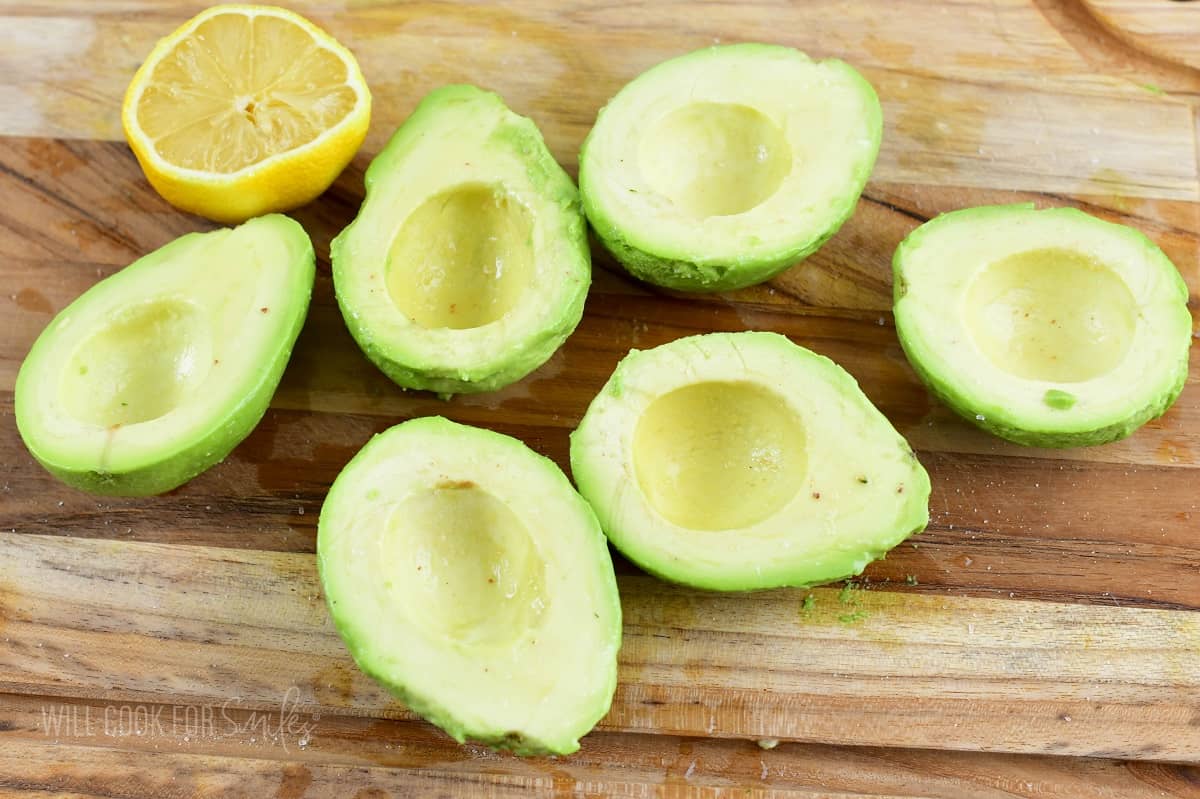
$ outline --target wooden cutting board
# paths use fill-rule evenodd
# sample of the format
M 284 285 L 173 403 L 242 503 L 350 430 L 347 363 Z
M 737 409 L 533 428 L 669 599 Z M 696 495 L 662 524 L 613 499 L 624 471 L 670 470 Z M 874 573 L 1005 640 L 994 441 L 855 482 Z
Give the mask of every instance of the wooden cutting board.
M 1200 770 L 1164 761 L 1200 763 L 1200 357 L 1177 406 L 1124 442 L 1088 450 L 1045 451 L 1008 445 L 961 422 L 927 395 L 902 356 L 890 318 L 890 254 L 904 235 L 929 216 L 966 205 L 1029 200 L 1041 206 L 1070 205 L 1145 230 L 1180 267 L 1196 305 L 1200 282 L 1200 197 L 1196 129 L 1200 99 L 1200 5 L 1150 0 L 1059 0 L 663 3 L 293 3 L 356 52 L 375 95 L 375 116 L 364 150 L 324 198 L 294 213 L 314 238 L 320 262 L 313 306 L 271 411 L 227 461 L 166 497 L 98 500 L 56 484 L 25 452 L 12 420 L 13 384 L 22 357 L 53 314 L 94 282 L 178 235 L 210 225 L 169 208 L 146 184 L 119 131 L 120 95 L 152 43 L 201 7 L 194 3 L 110 0 L 73 4 L 0 2 L 0 556 L 0 790 L 5 795 L 139 796 L 700 795 L 971 797 L 1200 796 Z M 870 567 L 857 588 L 799 591 L 717 596 L 666 585 L 618 562 L 626 623 L 620 683 L 612 711 L 574 757 L 524 760 L 452 744 L 355 670 L 326 617 L 312 557 L 320 501 L 338 470 L 370 436 L 405 418 L 436 413 L 517 436 L 566 467 L 567 435 L 623 353 L 700 331 L 773 329 L 843 364 L 914 446 L 934 481 L 929 530 Z M 878 167 L 853 219 L 814 257 L 766 285 L 716 297 L 669 296 L 633 282 L 599 249 L 586 318 L 564 348 L 530 378 L 496 394 L 440 400 L 398 390 L 359 355 L 332 301 L 327 244 L 357 211 L 365 166 L 426 90 L 451 81 L 493 88 L 540 125 L 555 156 L 574 173 L 578 146 L 603 102 L 644 67 L 704 44 L 748 40 L 782 42 L 858 65 L 880 92 L 887 125 Z M 767 752 L 754 739 L 785 741 Z

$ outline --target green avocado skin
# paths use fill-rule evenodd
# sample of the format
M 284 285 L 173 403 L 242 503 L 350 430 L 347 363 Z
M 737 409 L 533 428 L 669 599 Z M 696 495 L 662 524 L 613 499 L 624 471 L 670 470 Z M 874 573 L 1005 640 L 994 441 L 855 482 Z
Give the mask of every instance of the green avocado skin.
M 787 251 L 777 256 L 748 263 L 711 264 L 657 256 L 630 243 L 600 210 L 588 205 L 585 194 L 585 210 L 597 236 L 605 247 L 627 271 L 637 279 L 665 288 L 684 292 L 707 293 L 735 290 L 760 283 L 783 272 L 800 262 L 821 247 L 853 212 L 854 204 L 850 205 L 838 223 L 805 246 Z
M 587 228 L 577 188 L 559 164 L 554 160 L 533 120 L 510 113 L 508 121 L 495 132 L 491 140 L 521 154 L 530 182 L 561 209 L 555 232 L 570 244 L 571 255 L 582 265 L 572 293 L 560 309 L 556 322 L 516 345 L 502 361 L 468 369 L 453 368 L 395 350 L 377 337 L 347 302 L 344 291 L 337 288 L 353 278 L 353 264 L 347 246 L 357 218 L 330 243 L 336 299 L 348 329 L 365 356 L 394 382 L 405 389 L 428 390 L 446 397 L 460 393 L 492 392 L 518 381 L 542 365 L 572 333 L 580 321 L 590 283 L 591 255 L 587 238 Z M 377 185 L 386 180 L 398 160 L 406 158 L 421 141 L 425 127 L 444 105 L 465 102 L 492 102 L 504 106 L 499 96 L 470 85 L 448 85 L 428 93 L 366 170 L 364 209 Z
M 338 606 L 337 590 L 326 583 L 328 568 L 320 530 L 332 523 L 325 510 L 338 488 L 336 479 L 323 506 L 318 524 L 317 561 L 327 605 L 336 628 L 359 669 L 385 687 L 413 711 L 443 730 L 459 743 L 475 742 L 523 756 L 569 754 L 580 749 L 577 738 L 567 741 L 545 741 L 532 739 L 508 730 L 481 729 L 464 725 L 452 710 L 426 697 L 414 693 L 378 666 L 370 645 L 370 628 Z M 609 584 L 603 594 L 609 601 L 605 617 L 615 619 L 616 637 L 620 636 L 622 613 L 616 580 L 609 551 L 592 507 L 578 494 L 557 465 L 544 456 L 532 452 L 538 466 L 554 476 L 554 480 L 578 499 L 578 509 L 594 522 L 595 538 L 592 542 L 599 569 Z M 354 463 L 371 460 L 374 447 L 383 445 L 383 437 L 400 427 L 454 430 L 464 427 L 440 416 L 414 418 L 375 435 L 351 460 L 343 470 L 344 474 Z M 609 710 L 616 685 L 617 671 L 615 660 L 608 674 L 608 684 L 602 692 L 605 701 L 594 708 L 593 718 L 581 719 L 578 736 L 586 734 Z M 489 430 L 472 427 L 472 433 L 505 439 L 514 447 L 531 452 L 522 442 Z
M 1021 445 L 1042 448 L 1072 448 L 1106 444 L 1126 438 L 1147 422 L 1160 416 L 1174 403 L 1183 390 L 1188 375 L 1187 360 L 1183 361 L 1170 390 L 1156 401 L 1133 411 L 1120 421 L 1090 430 L 1074 432 L 1032 431 L 1022 427 L 1000 414 L 981 414 L 970 404 L 963 399 L 960 393 L 915 356 L 904 335 L 899 335 L 900 343 L 912 368 L 933 395 L 961 417 L 980 428 L 1001 438 Z
M 999 406 L 984 410 L 972 403 L 932 364 L 927 363 L 903 326 L 897 324 L 897 336 L 907 359 L 917 375 L 935 397 L 964 419 L 984 430 L 1008 441 L 1030 447 L 1062 449 L 1106 444 L 1126 438 L 1147 422 L 1164 414 L 1181 394 L 1188 376 L 1188 347 L 1182 348 L 1182 356 L 1173 366 L 1174 377 L 1168 389 L 1151 402 L 1134 408 L 1122 419 L 1090 429 L 1071 431 L 1035 430 L 1029 429 Z M 1031 203 L 961 209 L 941 215 L 920 226 L 901 242 L 893 257 L 893 301 L 898 303 L 908 290 L 903 268 L 908 251 L 920 246 L 924 237 L 937 230 L 937 225 L 956 222 L 966 216 L 979 217 L 983 222 L 990 214 L 1002 214 L 1014 210 L 1033 210 Z M 1057 214 L 1084 217 L 1090 224 L 1099 221 L 1084 212 L 1071 208 L 1050 209 Z M 1181 276 L 1175 271 L 1177 290 L 1183 302 L 1187 302 L 1188 290 Z M 1127 235 L 1138 236 L 1149 247 L 1159 249 L 1147 236 L 1131 228 L 1125 228 Z
M 598 239 L 629 273 L 640 280 L 672 290 L 702 293 L 730 291 L 758 284 L 787 270 L 812 254 L 834 235 L 854 212 L 860 195 L 873 169 L 882 137 L 882 114 L 874 88 L 859 72 L 838 59 L 829 59 L 820 63 L 838 67 L 850 75 L 864 93 L 873 99 L 873 115 L 869 122 L 873 140 L 872 157 L 857 170 L 844 192 L 827 200 L 837 210 L 828 228 L 813 232 L 775 253 L 751 259 L 716 260 L 691 258 L 675 253 L 656 251 L 638 242 L 619 228 L 597 203 L 588 151 L 593 135 L 608 111 L 608 106 L 600 110 L 596 123 L 581 147 L 579 159 L 579 183 L 585 213 Z M 701 49 L 672 60 L 705 59 L 715 50 L 771 53 L 791 48 L 767 44 L 745 43 Z
M 180 486 L 221 461 L 254 429 L 265 413 L 288 361 L 295 341 L 305 320 L 315 275 L 315 257 L 310 238 L 298 223 L 286 216 L 270 215 L 253 221 L 259 224 L 269 221 L 282 229 L 283 234 L 302 244 L 301 254 L 291 266 L 298 290 L 283 312 L 288 314 L 287 335 L 279 340 L 269 361 L 264 363 L 251 390 L 227 411 L 211 431 L 196 440 L 179 442 L 164 448 L 162 459 L 139 469 L 117 473 L 98 470 L 91 465 L 55 462 L 39 454 L 37 444 L 26 432 L 31 427 L 26 420 L 37 411 L 24 403 L 24 365 L 17 378 L 15 394 L 15 413 L 19 430 L 31 454 L 48 471 L 64 483 L 92 494 L 114 496 L 146 496 L 164 493 Z M 179 238 L 128 266 L 118 274 L 133 278 L 141 271 L 155 269 L 160 261 L 170 258 L 176 250 L 183 250 L 192 239 L 207 234 L 194 232 Z M 53 346 L 54 320 L 39 337 L 26 359 L 25 364 L 32 362 Z M 88 302 L 90 289 L 66 307 L 56 318 L 65 318 Z

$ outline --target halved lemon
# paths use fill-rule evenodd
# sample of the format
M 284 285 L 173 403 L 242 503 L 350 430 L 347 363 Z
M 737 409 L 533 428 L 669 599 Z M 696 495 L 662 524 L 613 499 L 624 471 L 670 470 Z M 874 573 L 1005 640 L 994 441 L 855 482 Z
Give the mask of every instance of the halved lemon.
M 304 205 L 326 190 L 360 147 L 369 125 L 371 97 L 354 56 L 328 34 L 296 13 L 270 6 L 224 5 L 206 9 L 159 42 L 135 75 L 124 97 L 122 120 L 126 136 L 151 185 L 175 207 L 227 224 Z

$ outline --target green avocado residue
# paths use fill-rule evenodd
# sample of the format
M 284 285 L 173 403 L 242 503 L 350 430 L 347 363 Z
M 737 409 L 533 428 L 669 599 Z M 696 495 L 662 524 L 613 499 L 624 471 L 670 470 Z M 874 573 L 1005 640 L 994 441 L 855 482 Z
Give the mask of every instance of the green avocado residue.
M 811 593 L 806 595 L 802 603 L 801 613 L 805 616 L 810 616 L 815 609 L 816 603 L 815 596 Z
M 1043 398 L 1044 403 L 1049 407 L 1060 410 L 1067 410 L 1073 407 L 1076 402 L 1076 398 L 1073 394 L 1057 389 L 1048 389 Z
M 857 593 L 863 590 L 860 585 L 848 579 L 838 594 L 838 600 L 842 605 L 851 606 L 858 606 L 858 600 Z M 869 614 L 866 610 L 855 607 L 852 611 L 838 616 L 838 621 L 845 625 L 851 625 L 859 622 L 867 618 Z
M 1155 84 L 1147 82 L 1147 83 L 1140 84 L 1140 87 L 1149 92 L 1160 96 L 1164 96 L 1168 93 L 1162 88 Z

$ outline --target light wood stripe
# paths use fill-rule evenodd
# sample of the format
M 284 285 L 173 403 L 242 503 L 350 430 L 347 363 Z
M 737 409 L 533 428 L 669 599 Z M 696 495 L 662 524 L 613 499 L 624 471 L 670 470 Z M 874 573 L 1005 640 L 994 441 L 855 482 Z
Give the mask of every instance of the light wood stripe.
M 137 775 L 160 790 L 141 784 L 142 795 L 203 797 L 226 796 L 235 788 L 247 796 L 348 796 L 352 790 L 452 795 L 701 797 L 720 795 L 735 797 L 949 799 L 1108 799 L 1156 799 L 1194 796 L 1193 769 L 1162 764 L 1120 764 L 1105 760 L 823 746 L 788 742 L 766 751 L 749 741 L 596 732 L 577 754 L 552 760 L 515 758 L 474 746 L 461 747 L 426 724 L 331 715 L 313 716 L 280 710 L 251 711 L 233 706 L 132 703 L 0 694 L 0 785 L 9 796 L 40 795 L 49 788 L 110 797 L 113 774 Z M 53 741 L 56 760 L 43 754 Z M 383 794 L 356 793 L 362 799 Z
M 355 51 L 375 95 L 375 114 L 366 149 L 376 151 L 424 93 L 447 82 L 493 83 L 498 66 L 505 75 L 501 90 L 512 106 L 540 123 L 557 158 L 570 165 L 595 113 L 619 87 L 654 62 L 713 42 L 761 39 L 766 19 L 773 39 L 824 56 L 838 56 L 862 67 L 883 98 L 888 129 L 875 178 L 919 184 L 952 184 L 990 188 L 1083 192 L 1098 184 L 1118 184 L 1124 195 L 1195 200 L 1200 197 L 1191 107 L 1094 70 L 1082 55 L 1066 47 L 1049 19 L 1028 2 L 970 0 L 955 5 L 906 2 L 904 14 L 860 4 L 852 11 L 835 4 L 743 3 L 725 6 L 719 20 L 692 14 L 693 25 L 684 30 L 675 24 L 684 11 L 672 4 L 646 3 L 636 7 L 641 36 L 628 29 L 629 6 L 622 3 L 599 4 L 564 15 L 555 3 L 524 4 L 520 12 L 420 2 L 346 13 L 324 2 L 294 3 Z M 118 110 L 128 80 L 158 38 L 196 11 L 192 4 L 116 3 L 92 6 L 91 15 L 65 15 L 54 5 L 0 10 L 0 46 L 12 66 L 0 78 L 0 100 L 7 109 L 0 132 L 5 135 L 121 140 Z M 914 46 L 952 21 L 958 32 L 946 49 Z M 398 69 L 395 53 L 404 52 L 404 65 Z
M 918 595 L 881 591 L 855 592 L 843 603 L 834 589 L 815 589 L 816 609 L 806 614 L 801 607 L 806 591 L 778 591 L 742 596 L 695 593 L 639 575 L 620 579 L 626 626 L 620 687 L 605 729 L 723 737 L 778 738 L 856 744 L 1200 760 L 1200 620 L 1195 613 Z M 300 708 L 390 717 L 405 715 L 402 707 L 352 666 L 326 616 L 311 556 L 226 549 L 0 534 L 6 555 L 0 566 L 5 646 L 0 652 L 0 689 L 81 697 L 148 698 L 156 701 L 219 702 L 236 696 L 246 707 L 270 707 L 286 687 L 296 686 Z

